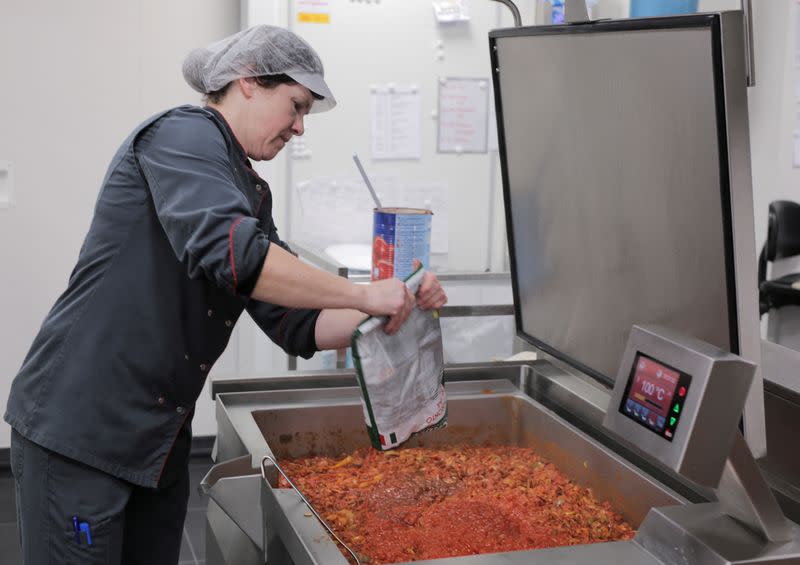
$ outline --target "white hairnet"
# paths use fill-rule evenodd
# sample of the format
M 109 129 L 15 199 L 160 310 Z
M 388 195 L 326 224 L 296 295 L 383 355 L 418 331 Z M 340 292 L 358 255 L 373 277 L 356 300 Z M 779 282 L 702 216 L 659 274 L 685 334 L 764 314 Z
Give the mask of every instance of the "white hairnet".
M 319 56 L 307 42 L 289 30 L 269 25 L 260 25 L 248 29 L 211 44 L 206 47 L 193 50 L 186 58 L 183 65 L 183 77 L 194 90 L 206 94 L 219 90 L 232 81 L 242 78 L 270 75 L 286 75 L 324 99 L 314 101 L 310 112 L 322 112 L 334 107 L 336 102 L 324 79 L 324 69 Z

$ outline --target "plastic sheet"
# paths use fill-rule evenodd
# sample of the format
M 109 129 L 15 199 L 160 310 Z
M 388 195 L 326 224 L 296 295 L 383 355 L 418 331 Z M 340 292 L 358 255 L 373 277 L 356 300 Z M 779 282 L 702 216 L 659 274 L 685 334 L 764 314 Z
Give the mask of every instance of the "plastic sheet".
M 360 324 L 353 335 L 352 348 L 357 375 L 361 388 L 365 420 L 373 447 L 384 450 L 396 447 L 417 433 L 432 427 L 440 427 L 446 424 L 446 396 L 443 384 L 443 354 L 441 329 L 437 311 L 424 311 L 415 307 L 408 319 L 394 335 L 387 335 L 382 329 L 384 319 L 370 318 Z M 405 283 L 414 293 L 425 272 L 419 268 Z

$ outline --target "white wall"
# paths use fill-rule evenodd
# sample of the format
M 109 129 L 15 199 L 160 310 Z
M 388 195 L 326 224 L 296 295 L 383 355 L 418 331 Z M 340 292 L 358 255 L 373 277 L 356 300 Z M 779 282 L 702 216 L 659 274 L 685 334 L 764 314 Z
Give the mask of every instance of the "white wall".
M 303 141 L 312 156 L 291 161 L 288 173 L 291 185 L 326 177 L 359 178 L 350 156 L 357 150 L 374 181 L 384 175 L 407 182 L 436 182 L 446 186 L 449 236 L 447 258 L 432 261 L 452 271 L 483 271 L 491 262 L 487 237 L 490 221 L 487 209 L 492 197 L 500 194 L 500 177 L 496 151 L 474 154 L 444 154 L 437 151 L 437 122 L 433 115 L 438 106 L 438 80 L 443 77 L 463 77 L 484 78 L 490 85 L 491 75 L 487 34 L 492 28 L 512 25 L 511 13 L 499 3 L 480 0 L 470 3 L 470 21 L 462 24 L 437 25 L 430 1 L 383 0 L 379 3 L 331 2 L 331 24 L 297 23 L 296 18 L 297 2 L 292 3 L 285 20 L 276 23 L 288 26 L 311 43 L 321 54 L 326 70 L 326 79 L 340 103 L 334 112 L 309 116 Z M 400 86 L 416 85 L 421 107 L 421 158 L 406 160 L 375 160 L 371 155 L 370 86 L 392 84 Z M 315 233 L 309 242 L 307 226 L 318 227 L 321 222 L 303 216 L 300 199 L 292 192 L 290 213 L 283 229 L 284 236 L 324 247 L 329 241 L 328 234 Z M 369 207 L 364 207 L 355 231 L 365 244 L 370 241 L 372 217 Z M 533 0 L 517 0 L 526 22 L 531 22 Z M 434 225 L 442 219 L 434 205 Z M 437 58 L 436 42 L 441 42 L 442 56 Z M 409 30 L 414 30 L 414 40 L 410 39 Z M 265 23 L 262 18 L 252 23 Z
M 239 4 L 228 0 L 138 0 L 130 3 L 117 0 L 83 0 L 79 2 L 4 0 L 0 22 L 0 161 L 12 161 L 14 172 L 14 207 L 0 210 L 0 264 L 3 270 L 0 297 L 0 411 L 4 412 L 10 385 L 47 311 L 65 287 L 89 222 L 101 180 L 112 154 L 134 126 L 158 110 L 183 103 L 198 103 L 200 97 L 182 81 L 181 62 L 188 50 L 239 30 Z M 212 418 L 198 413 L 198 423 L 210 422 L 199 433 L 214 433 Z M 9 427 L 0 424 L 0 448 L 9 446 Z M 200 408 L 210 413 L 210 401 Z
M 792 169 L 793 134 L 796 106 L 793 94 L 793 74 L 795 70 L 792 63 L 793 38 L 800 30 L 794 30 L 794 22 L 792 0 L 763 0 L 754 2 L 754 23 L 756 67 L 756 86 L 749 91 L 751 146 L 754 192 L 755 227 L 757 247 L 759 252 L 766 238 L 768 204 L 773 200 L 786 199 L 800 202 L 800 169 Z

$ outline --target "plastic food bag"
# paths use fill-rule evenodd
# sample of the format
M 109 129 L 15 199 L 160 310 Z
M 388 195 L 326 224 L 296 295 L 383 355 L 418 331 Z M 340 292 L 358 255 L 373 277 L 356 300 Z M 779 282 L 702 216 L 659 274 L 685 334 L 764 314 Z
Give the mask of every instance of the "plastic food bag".
M 368 318 L 356 328 L 352 341 L 353 358 L 360 386 L 365 419 L 372 444 L 376 449 L 387 450 L 398 446 L 415 434 L 431 428 L 446 426 L 447 407 L 445 390 L 443 384 L 443 358 L 442 335 L 437 311 L 424 311 L 416 307 L 396 334 L 389 336 L 382 329 L 386 318 Z M 405 284 L 415 294 L 425 271 L 420 268 L 409 276 Z

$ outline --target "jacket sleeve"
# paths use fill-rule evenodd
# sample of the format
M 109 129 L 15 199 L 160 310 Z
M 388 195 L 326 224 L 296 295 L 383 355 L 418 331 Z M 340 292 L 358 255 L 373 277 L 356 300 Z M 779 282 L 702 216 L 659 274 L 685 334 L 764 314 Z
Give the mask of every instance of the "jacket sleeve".
M 316 323 L 320 313 L 319 309 L 303 309 L 287 308 L 251 299 L 247 306 L 247 311 L 255 322 L 273 342 L 289 354 L 309 359 L 318 351 L 315 335 Z M 269 230 L 269 238 L 271 242 L 276 244 L 295 255 L 287 243 L 280 239 L 275 225 L 271 222 Z
M 271 340 L 288 354 L 310 359 L 318 350 L 315 335 L 316 323 L 320 313 L 319 309 L 303 309 L 287 308 L 251 299 L 248 304 L 246 309 L 254 321 Z
M 186 266 L 189 278 L 206 278 L 234 294 L 247 294 L 253 289 L 240 289 L 240 281 L 251 280 L 262 264 L 270 243 L 267 235 L 262 232 L 248 202 L 236 185 L 228 152 L 222 133 L 210 120 L 201 114 L 177 113 L 162 119 L 141 135 L 136 144 L 137 160 L 149 187 L 156 212 L 176 256 Z

